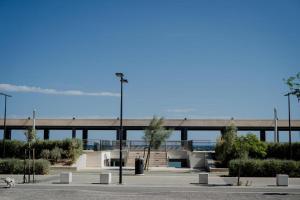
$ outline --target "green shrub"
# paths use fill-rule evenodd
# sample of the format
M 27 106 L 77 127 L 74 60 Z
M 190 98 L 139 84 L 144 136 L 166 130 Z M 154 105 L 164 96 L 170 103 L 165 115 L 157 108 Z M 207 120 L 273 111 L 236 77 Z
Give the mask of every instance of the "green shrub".
M 41 151 L 40 156 L 41 158 L 46 159 L 48 160 L 50 157 L 50 151 L 47 149 L 45 149 Z
M 52 140 L 39 140 L 41 141 L 37 141 L 32 144 L 32 148 L 34 148 L 36 153 L 36 155 L 41 155 L 41 153 L 44 149 L 48 149 L 50 151 L 56 147 L 61 148 L 62 148 L 62 142 L 64 141 Z
M 289 144 L 287 143 L 267 143 L 267 158 L 285 159 L 289 159 Z M 292 146 L 292 160 L 300 160 L 300 142 L 296 142 L 291 144 Z
M 24 156 L 25 142 L 16 140 L 5 140 L 5 158 L 24 158 Z M 2 151 L 3 147 L 3 142 L 1 139 L 0 144 L 0 148 Z M 3 158 L 2 152 L 0 155 L 0 158 Z
M 238 168 L 240 164 L 241 166 L 241 176 L 258 177 L 273 177 L 277 175 L 275 174 L 287 174 L 291 177 L 300 177 L 300 161 L 284 160 L 269 159 L 265 160 L 252 159 L 248 159 L 246 160 L 231 160 L 229 164 L 229 175 L 232 176 L 237 176 L 238 174 Z
M 267 154 L 267 145 L 263 142 L 259 140 L 256 136 L 256 135 L 250 133 L 245 136 L 240 136 L 244 138 L 245 139 L 243 141 L 247 144 L 248 148 L 248 156 L 251 158 L 264 158 Z
M 23 171 L 23 166 L 24 166 L 23 162 L 19 162 L 23 160 L 15 159 L 6 159 L 4 160 L 0 160 L 0 173 L 5 174 L 15 174 L 22 173 Z
M 266 156 L 267 152 L 267 145 L 256 137 L 256 135 L 250 133 L 245 136 L 237 136 L 237 131 L 236 126 L 232 125 L 228 127 L 227 127 L 225 132 L 221 138 L 218 138 L 217 143 L 215 148 L 216 156 L 217 159 L 222 162 L 223 167 L 227 167 L 230 160 L 240 158 L 243 154 L 243 158 L 248 156 L 251 158 L 263 158 Z
M 60 158 L 61 160 L 61 157 L 62 149 L 61 149 L 57 147 L 56 147 L 50 151 L 50 157 L 53 161 L 57 162 Z
M 220 162 L 221 160 L 222 165 L 227 166 L 228 162 L 232 159 L 237 158 L 235 157 L 234 144 L 235 143 L 237 136 L 237 129 L 235 125 L 234 124 L 230 124 L 230 126 L 226 127 L 225 131 L 223 135 L 217 139 L 216 147 L 215 148 L 215 153 L 216 157 Z
M 47 160 L 43 159 L 39 159 L 35 161 L 35 173 L 38 174 L 48 174 L 50 170 L 50 162 Z
M 73 162 L 75 162 L 77 159 L 82 153 L 83 148 L 82 145 L 82 141 L 77 139 L 67 139 L 63 141 L 63 149 L 65 150 L 64 154 L 65 158 L 69 159 Z
M 0 174 L 23 174 L 24 172 L 24 160 L 18 159 L 2 159 L 4 160 L 0 160 Z M 37 160 L 35 160 L 35 174 L 45 174 L 49 173 L 50 169 L 50 165 L 49 161 L 41 159 Z M 32 174 L 33 168 L 33 162 L 34 161 L 30 160 L 30 166 L 31 166 L 30 171 Z M 28 165 L 29 161 L 27 159 L 25 163 L 26 168 L 26 172 L 28 172 Z
M 261 162 L 261 176 L 267 177 L 269 176 L 273 177 L 277 175 L 275 174 L 281 174 L 282 172 L 282 165 L 287 161 L 279 160 L 270 159 Z
M 70 159 L 72 164 L 82 153 L 82 141 L 78 139 L 66 139 L 61 141 L 57 140 L 38 140 L 34 142 L 32 142 L 31 147 L 35 149 L 35 157 L 36 159 L 43 158 L 47 158 L 47 152 L 44 151 L 48 149 L 50 151 L 57 147 L 63 150 L 59 153 L 61 153 L 61 158 L 66 159 Z M 6 151 L 5 158 L 18 158 L 23 159 L 24 157 L 25 148 L 28 146 L 26 142 L 14 140 L 6 140 L 5 143 L 5 149 Z M 4 148 L 3 147 L 3 143 L 1 139 L 0 144 L 0 149 Z M 2 158 L 2 154 L 0 154 L 0 158 Z M 48 159 L 50 156 L 49 154 Z

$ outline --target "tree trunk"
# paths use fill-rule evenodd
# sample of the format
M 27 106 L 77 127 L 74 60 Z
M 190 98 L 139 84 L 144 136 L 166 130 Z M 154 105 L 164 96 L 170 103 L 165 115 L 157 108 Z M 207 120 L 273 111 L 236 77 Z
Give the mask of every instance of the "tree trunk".
M 241 185 L 240 181 L 241 167 L 241 158 L 240 158 L 238 170 L 238 177 L 237 186 L 240 186 Z
M 149 168 L 150 158 L 151 146 L 149 145 L 147 153 L 146 162 L 145 163 L 144 170 L 147 170 L 147 172 Z
M 151 137 L 149 143 L 147 155 L 145 163 L 144 170 L 147 170 L 148 172 L 150 159 L 150 154 L 151 150 L 152 142 L 153 139 L 151 138 L 153 138 L 151 134 Z

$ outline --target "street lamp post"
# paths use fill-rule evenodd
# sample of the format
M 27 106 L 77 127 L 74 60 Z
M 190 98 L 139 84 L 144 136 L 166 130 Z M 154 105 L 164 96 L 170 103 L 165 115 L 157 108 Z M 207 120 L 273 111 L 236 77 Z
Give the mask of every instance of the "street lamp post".
M 288 96 L 288 115 L 289 131 L 289 159 L 292 159 L 292 154 L 291 139 L 291 120 L 290 105 L 290 95 L 294 95 L 300 92 L 299 89 L 295 89 L 295 90 L 288 93 L 283 96 Z M 298 99 L 299 101 L 299 98 L 297 95 Z
M 3 155 L 2 155 L 4 159 L 5 155 L 5 147 L 6 131 L 6 112 L 7 108 L 6 110 L 7 104 L 7 97 L 11 97 L 13 96 L 4 93 L 0 93 L 1 96 L 2 94 L 5 98 L 5 102 L 4 117 L 4 122 L 3 137 L 3 153 L 2 151 Z
M 124 78 L 124 74 L 122 73 L 116 73 L 115 75 L 120 78 L 121 88 L 121 93 L 120 110 L 120 126 L 118 136 L 119 134 L 119 148 L 120 152 L 119 163 L 119 184 L 122 184 L 122 152 L 123 134 L 123 101 L 123 83 L 128 83 L 128 80 Z

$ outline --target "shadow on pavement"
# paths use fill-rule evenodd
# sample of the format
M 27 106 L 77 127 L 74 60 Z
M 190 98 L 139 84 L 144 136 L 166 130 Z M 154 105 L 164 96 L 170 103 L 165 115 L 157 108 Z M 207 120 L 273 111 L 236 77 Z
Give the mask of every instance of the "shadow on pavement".
M 189 183 L 193 185 L 204 186 L 212 187 L 223 186 L 233 186 L 233 184 L 205 184 L 193 183 Z
M 274 195 L 290 195 L 287 193 L 263 193 L 263 195 L 271 195 L 269 196 Z

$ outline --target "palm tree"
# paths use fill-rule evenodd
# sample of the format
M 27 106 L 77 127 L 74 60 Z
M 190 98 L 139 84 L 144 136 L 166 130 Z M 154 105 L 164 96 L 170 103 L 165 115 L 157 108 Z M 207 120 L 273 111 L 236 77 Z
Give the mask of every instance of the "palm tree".
M 170 137 L 172 130 L 168 130 L 163 127 L 164 120 L 161 116 L 161 118 L 156 118 L 158 117 L 154 116 L 149 125 L 145 130 L 144 133 L 144 139 L 147 145 L 148 149 L 147 151 L 148 151 L 145 163 L 144 169 L 147 169 L 148 171 L 150 157 L 150 153 L 152 148 L 154 149 L 158 149 L 161 145 L 162 143 L 166 141 L 166 139 Z

